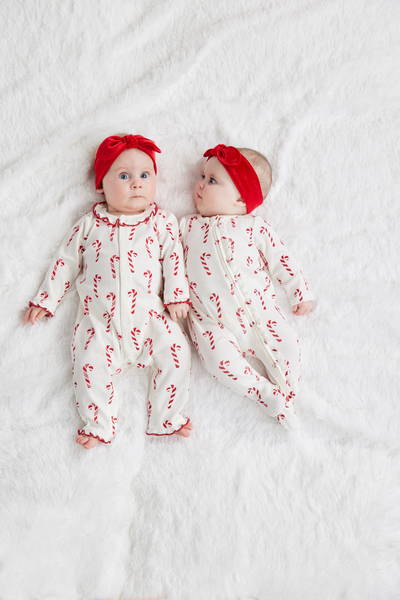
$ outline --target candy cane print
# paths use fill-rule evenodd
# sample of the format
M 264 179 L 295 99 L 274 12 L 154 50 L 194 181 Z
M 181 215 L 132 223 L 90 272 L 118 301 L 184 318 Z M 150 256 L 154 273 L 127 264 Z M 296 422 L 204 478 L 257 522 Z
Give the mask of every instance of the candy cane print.
M 116 278 L 116 275 L 115 262 L 117 262 L 120 260 L 118 256 L 117 255 L 113 255 L 110 259 L 110 265 L 113 279 L 114 278 Z
M 253 376 L 259 383 L 260 379 L 260 376 L 254 372 L 253 371 L 248 365 L 246 368 L 245 366 L 244 373 L 245 375 L 249 375 L 249 374 Z
M 156 223 L 153 224 L 153 229 L 157 238 L 161 237 L 160 236 L 160 232 Z
M 260 250 L 259 252 L 260 257 L 261 255 L 262 261 L 263 261 L 265 266 L 268 271 L 269 271 L 269 265 L 267 260 L 263 253 Z
M 221 319 L 222 317 L 221 307 L 219 295 L 216 294 L 216 293 L 212 293 L 210 297 L 210 301 L 216 303 L 217 311 L 217 315 L 218 319 Z
M 174 252 L 170 255 L 170 259 L 174 261 L 175 261 L 174 269 L 173 274 L 175 277 L 178 273 L 179 261 L 179 257 L 177 253 L 175 252 Z
M 207 274 L 207 275 L 211 275 L 211 271 L 210 271 L 206 261 L 207 260 L 211 258 L 211 255 L 208 253 L 203 253 L 200 258 L 202 265 L 204 268 Z
M 203 231 L 204 229 L 204 234 L 203 243 L 206 243 L 208 238 L 209 230 L 209 223 L 205 223 L 201 228 Z
M 183 295 L 183 291 L 179 288 L 176 288 L 174 291 L 174 299 L 177 300 L 179 295 L 180 296 Z
M 184 266 L 187 267 L 188 253 L 189 248 L 187 244 L 184 248 Z
M 131 330 L 131 334 L 132 340 L 136 350 L 139 351 L 140 349 L 140 347 L 137 341 L 137 335 L 140 335 L 140 331 L 138 328 L 134 328 Z
M 129 235 L 129 241 L 132 241 L 133 238 L 135 233 L 136 229 L 135 227 L 132 227 L 132 229 Z
M 97 273 L 94 277 L 93 284 L 93 288 L 95 297 L 98 298 L 98 284 L 101 280 L 101 276 L 98 274 Z
M 166 226 L 166 228 L 170 235 L 172 241 L 174 241 L 175 238 L 174 237 L 172 231 L 172 227 L 170 223 L 167 223 Z
M 116 305 L 116 295 L 112 292 L 110 292 L 107 296 L 107 300 L 111 300 L 111 310 L 110 314 L 111 318 L 114 316 Z
M 150 270 L 148 270 L 142 274 L 147 278 L 148 278 L 147 289 L 148 287 L 148 294 L 151 294 L 151 288 L 152 278 L 152 274 Z
M 85 264 L 84 279 L 79 282 L 81 284 L 85 282 L 86 281 L 87 273 L 88 265 L 87 263 Z
M 92 298 L 90 296 L 86 296 L 84 300 L 84 315 L 88 315 L 89 313 L 89 302 L 92 302 Z
M 150 400 L 148 400 L 148 414 L 149 418 L 151 417 L 152 407 Z
M 194 295 L 199 301 L 201 304 L 202 302 L 200 298 L 197 294 L 195 290 L 197 288 L 197 284 L 194 282 L 189 282 L 189 286 Z
M 61 267 L 65 266 L 65 264 L 63 260 L 62 259 L 58 259 L 55 264 L 51 277 L 51 280 L 54 280 L 55 278 L 56 273 L 58 268 Z
M 117 219 L 117 222 L 113 224 L 108 224 L 110 227 L 110 241 L 113 241 L 114 236 L 117 224 L 118 222 L 119 224 L 119 219 Z
M 162 370 L 158 368 L 158 370 L 153 380 L 154 391 L 155 390 L 156 390 L 157 385 L 156 382 L 158 375 L 162 373 Z
M 163 423 L 163 427 L 165 428 L 172 427 L 172 423 L 167 420 Z
M 159 314 L 154 310 L 150 310 L 149 313 L 150 318 L 151 318 L 155 315 L 156 319 L 162 321 L 166 328 L 169 334 L 171 331 L 168 325 L 167 321 L 164 316 Z
M 168 404 L 167 409 L 170 409 L 175 398 L 176 392 L 176 386 L 172 384 L 167 388 L 166 392 L 171 392 L 170 399 Z
M 255 289 L 254 292 L 254 294 L 258 295 L 260 299 L 262 306 L 263 310 L 266 310 L 266 306 L 262 295 L 260 291 L 257 289 Z
M 88 406 L 89 411 L 90 410 L 93 409 L 94 411 L 94 421 L 97 422 L 98 422 L 98 406 L 93 403 Z
M 220 238 L 223 240 L 227 240 L 227 241 L 229 248 L 230 251 L 233 255 L 234 251 L 234 245 L 235 247 L 234 240 L 231 238 L 224 237 Z
M 295 298 L 296 297 L 298 296 L 300 304 L 302 301 L 303 303 L 303 297 L 302 293 L 300 289 L 296 289 L 295 293 L 294 294 Z
M 246 328 L 242 316 L 241 318 L 242 313 L 244 317 L 244 310 L 241 308 L 240 308 L 236 311 L 236 315 L 240 325 L 243 331 L 243 333 L 246 333 Z
M 288 265 L 289 257 L 284 255 L 282 255 L 280 259 L 280 261 L 283 265 L 290 275 L 292 278 L 294 275 L 294 274 L 291 270 Z
M 122 369 L 120 368 L 118 369 L 113 373 L 110 375 L 112 376 L 120 374 L 122 371 Z M 129 362 L 128 364 L 130 364 Z
M 83 370 L 84 376 L 88 390 L 89 389 L 91 388 L 90 378 L 89 380 L 88 372 L 92 372 L 93 370 L 93 366 L 88 363 L 83 366 Z
M 229 360 L 225 361 L 220 361 L 219 368 L 222 372 L 226 374 L 230 377 L 235 380 L 237 380 L 237 376 L 236 378 L 230 371 L 226 370 L 228 369 L 226 368 L 230 366 L 230 361 Z
M 137 366 L 137 368 L 142 369 L 146 368 L 146 365 L 141 363 L 138 363 Z
M 265 276 L 265 286 L 266 286 L 263 290 L 264 293 L 267 292 L 271 285 L 271 281 L 268 276 Z
M 305 286 L 307 291 L 309 291 L 309 288 L 307 283 L 302 272 L 302 271 L 299 272 L 301 273 Z
M 285 407 L 288 408 L 290 408 L 290 404 L 291 400 L 296 396 L 292 390 L 286 397 Z
M 106 331 L 107 333 L 110 332 L 111 319 L 111 315 L 107 312 L 106 311 L 103 315 L 103 318 L 106 319 L 107 323 Z
M 259 401 L 262 402 L 261 398 L 261 394 L 257 388 L 253 387 L 251 388 L 249 388 L 247 393 L 250 394 L 255 393 Z
M 111 416 L 112 426 L 112 432 L 114 436 L 115 434 L 115 427 L 117 423 L 117 417 Z
M 71 285 L 69 281 L 67 281 L 64 286 L 64 291 L 62 297 L 58 300 L 58 304 L 60 302 L 65 295 L 68 290 L 69 289 Z
M 92 244 L 91 246 L 93 247 L 96 253 L 96 258 L 95 262 L 98 262 L 99 258 L 99 255 L 102 244 L 101 243 L 99 240 L 95 240 Z
M 107 367 L 111 367 L 110 366 L 112 362 L 112 358 L 111 355 L 114 351 L 113 347 L 111 345 L 107 345 L 105 348 L 106 355 L 107 361 Z
M 192 306 L 191 309 L 200 322 L 204 320 L 203 319 L 198 311 Z
M 234 341 L 230 340 L 229 339 L 229 343 L 231 343 L 239 354 L 242 355 L 242 354 L 239 347 L 238 346 Z
M 133 257 L 137 257 L 137 253 L 132 250 L 131 250 L 127 252 L 128 257 L 128 261 L 131 273 L 133 274 L 135 271 L 133 261 Z
M 190 232 L 192 228 L 193 222 L 193 221 L 198 219 L 197 218 L 196 216 L 192 217 L 191 217 L 189 221 L 188 232 Z
M 208 337 L 209 339 L 211 350 L 215 350 L 215 343 L 213 335 L 214 334 L 210 331 L 206 331 L 202 334 L 204 338 L 205 337 Z
M 147 338 L 145 341 L 144 345 L 149 348 L 149 356 L 151 357 L 153 354 L 153 340 L 151 338 Z
M 263 234 L 267 234 L 268 237 L 271 243 L 272 247 L 275 247 L 275 243 L 269 231 L 266 227 L 262 227 L 261 226 L 260 231 Z
M 176 368 L 178 368 L 180 367 L 178 358 L 177 353 L 177 352 L 181 350 L 181 346 L 175 343 L 171 347 L 171 352 L 174 362 Z
M 40 301 L 42 302 L 48 298 L 48 294 L 46 291 L 40 294 Z
M 150 250 L 149 245 L 154 243 L 154 241 L 152 237 L 147 237 L 145 241 L 145 247 L 148 254 L 151 259 L 152 257 L 152 255 Z
M 253 242 L 253 228 L 248 228 L 247 227 L 246 232 L 249 236 L 249 243 L 248 245 L 249 247 L 252 246 Z
M 67 248 L 69 246 L 72 241 L 73 238 L 79 230 L 79 226 L 75 226 L 73 230 L 72 234 L 67 244 Z
M 131 314 L 134 314 L 135 312 L 136 307 L 137 293 L 135 289 L 131 289 L 133 290 L 128 291 L 128 296 L 131 297 Z
M 95 329 L 93 328 L 89 328 L 87 331 L 87 333 L 89 336 L 84 348 L 84 350 L 87 350 L 89 344 L 95 334 Z
M 267 327 L 270 332 L 273 336 L 278 342 L 282 342 L 282 340 L 273 328 L 277 326 L 277 322 L 275 321 L 269 320 L 267 323 Z

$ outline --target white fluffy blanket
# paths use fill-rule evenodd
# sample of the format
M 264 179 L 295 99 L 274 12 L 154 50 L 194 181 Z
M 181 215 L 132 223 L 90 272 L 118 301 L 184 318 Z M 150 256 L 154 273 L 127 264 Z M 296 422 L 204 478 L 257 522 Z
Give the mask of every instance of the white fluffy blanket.
M 340 600 L 394 600 L 400 597 L 399 352 L 399 228 L 400 10 L 396 0 L 68 0 L 2 1 L 1 76 L 1 273 L 2 298 L 0 600 Z M 119 378 L 121 402 L 118 434 L 113 444 L 86 451 L 73 441 L 79 423 L 71 381 L 70 339 L 78 301 L 74 291 L 60 305 L 56 316 L 34 327 L 21 325 L 24 310 L 39 285 L 57 247 L 69 228 L 96 201 L 92 163 L 97 144 L 110 133 L 139 133 L 155 140 L 163 152 L 159 160 L 158 204 L 180 216 L 194 210 L 192 194 L 204 151 L 218 142 L 255 148 L 269 156 L 274 172 L 273 190 L 261 212 L 298 258 L 317 296 L 315 310 L 309 317 L 289 318 L 301 338 L 303 367 L 297 411 L 303 426 L 298 433 L 287 433 L 249 400 L 234 395 L 205 372 L 193 349 L 192 391 L 187 412 L 196 427 L 190 439 L 149 439 L 145 434 L 148 373 L 127 369 Z M 289 314 L 286 298 L 280 298 L 284 311 Z

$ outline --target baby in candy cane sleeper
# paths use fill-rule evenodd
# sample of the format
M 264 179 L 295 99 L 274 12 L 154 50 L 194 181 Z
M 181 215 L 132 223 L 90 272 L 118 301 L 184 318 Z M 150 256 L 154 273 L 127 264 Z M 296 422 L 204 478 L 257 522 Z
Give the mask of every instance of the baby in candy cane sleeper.
M 24 323 L 37 321 L 46 316 L 53 316 L 58 304 L 75 279 L 80 302 L 72 343 L 73 375 L 77 406 L 85 425 L 78 431 L 77 442 L 89 450 L 100 442 L 111 443 L 115 432 L 118 404 L 113 380 L 123 365 L 136 363 L 137 367 L 153 366 L 155 375 L 150 386 L 148 405 L 149 417 L 147 435 L 165 435 L 178 434 L 188 438 L 192 426 L 188 418 L 180 414 L 188 397 L 190 377 L 190 346 L 176 318 L 187 316 L 189 297 L 176 218 L 171 213 L 159 209 L 155 202 L 157 169 L 154 152 L 161 152 L 153 142 L 139 135 L 110 136 L 99 146 L 95 161 L 96 189 L 106 200 L 98 203 L 76 223 L 62 244 L 37 294 L 26 313 Z
M 293 401 L 297 392 L 300 369 L 300 351 L 297 336 L 276 304 L 272 277 L 283 287 L 291 303 L 294 315 L 305 315 L 313 309 L 312 295 L 296 261 L 267 222 L 261 218 L 250 214 L 262 201 L 269 191 L 272 179 L 270 166 L 266 158 L 254 150 L 219 145 L 203 154 L 207 159 L 201 179 L 195 190 L 195 203 L 200 214 L 184 217 L 180 223 L 187 275 L 192 303 L 188 317 L 189 328 L 193 342 L 207 370 L 221 382 L 239 394 L 252 398 L 286 429 L 295 430 L 299 428 L 299 422 L 293 408 Z M 261 360 L 267 370 L 267 377 L 260 374 L 245 359 L 249 356 L 254 356 Z

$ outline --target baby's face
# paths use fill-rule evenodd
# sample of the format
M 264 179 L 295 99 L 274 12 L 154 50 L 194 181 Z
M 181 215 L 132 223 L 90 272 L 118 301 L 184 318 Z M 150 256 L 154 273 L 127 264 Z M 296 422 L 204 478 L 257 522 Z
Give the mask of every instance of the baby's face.
M 149 205 L 153 204 L 156 193 L 156 177 L 152 160 L 146 153 L 134 148 L 125 150 L 121 153 L 111 166 L 104 177 L 101 185 L 97 191 L 104 194 L 107 205 L 107 211 L 114 216 L 141 214 Z
M 240 194 L 226 170 L 216 157 L 211 157 L 205 164 L 201 179 L 198 183 L 195 189 L 195 201 L 197 209 L 202 216 L 231 215 L 238 215 L 247 214 L 246 205 L 240 198 Z

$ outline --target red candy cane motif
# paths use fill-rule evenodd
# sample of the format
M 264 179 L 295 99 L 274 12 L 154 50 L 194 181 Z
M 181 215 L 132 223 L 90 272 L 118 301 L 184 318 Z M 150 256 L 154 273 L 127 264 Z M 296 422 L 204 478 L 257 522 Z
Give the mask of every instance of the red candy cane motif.
M 204 229 L 204 234 L 203 243 L 206 243 L 208 238 L 209 230 L 209 223 L 205 223 L 201 228 L 203 231 Z
M 187 244 L 184 248 L 184 264 L 186 268 L 187 266 L 188 254 L 189 248 Z
M 98 406 L 93 403 L 88 406 L 89 411 L 90 410 L 93 409 L 94 411 L 94 421 L 97 422 L 98 422 Z
M 40 294 L 40 298 L 41 302 L 42 302 L 48 298 L 48 294 L 46 291 Z
M 174 362 L 176 368 L 178 368 L 180 367 L 178 358 L 177 353 L 177 352 L 181 350 L 181 346 L 175 343 L 171 347 L 171 352 Z
M 113 279 L 114 278 L 116 278 L 116 274 L 115 263 L 119 261 L 120 260 L 118 256 L 117 255 L 113 255 L 110 259 L 110 265 Z
M 151 357 L 153 353 L 153 340 L 151 338 L 147 338 L 145 341 L 144 345 L 149 348 L 149 356 Z
M 172 385 L 169 386 L 166 391 L 171 393 L 169 402 L 167 408 L 168 409 L 170 409 L 175 398 L 176 392 L 176 386 L 172 384 Z
M 179 296 L 183 294 L 183 291 L 181 289 L 177 288 L 174 291 L 174 299 L 177 300 Z
M 248 389 L 248 394 L 255 393 L 259 401 L 261 401 L 261 394 L 257 388 L 253 387 Z
M 276 332 L 274 328 L 275 327 L 277 326 L 277 322 L 275 321 L 269 320 L 267 323 L 267 327 L 270 332 L 273 336 L 278 342 L 282 342 L 282 340 Z
M 158 370 L 153 380 L 154 390 L 156 390 L 156 386 L 157 386 L 156 382 L 158 375 L 162 373 L 162 369 L 161 371 L 158 367 Z
M 63 260 L 62 259 L 58 259 L 56 262 L 52 273 L 51 280 L 54 280 L 55 278 L 56 273 L 58 268 L 61 267 L 65 266 L 65 264 Z
M 309 288 L 307 283 L 301 270 L 300 272 L 304 281 L 305 286 L 307 291 L 309 291 Z
M 262 227 L 261 226 L 260 231 L 263 234 L 267 234 L 268 237 L 271 243 L 272 247 L 275 247 L 275 243 L 269 231 L 266 227 Z
M 262 261 L 263 261 L 265 266 L 268 271 L 269 271 L 269 265 L 267 260 L 263 253 L 260 250 L 259 252 L 260 257 L 261 255 Z
M 203 319 L 198 311 L 193 307 L 192 308 L 191 306 L 192 310 L 200 322 L 204 320 Z
M 249 243 L 248 245 L 249 247 L 252 246 L 253 242 L 253 228 L 248 228 L 247 227 L 246 232 L 249 236 Z
M 248 365 L 246 368 L 245 366 L 244 373 L 246 375 L 251 375 L 255 377 L 257 381 L 260 381 L 260 377 L 255 373 L 252 370 Z
M 302 301 L 303 303 L 303 297 L 302 293 L 300 289 L 296 289 L 295 293 L 294 294 L 295 298 L 296 297 L 298 296 L 300 304 Z
M 148 270 L 142 274 L 147 278 L 148 278 L 147 289 L 148 287 L 148 294 L 151 294 L 151 288 L 152 278 L 152 274 L 150 270 Z
M 107 296 L 107 300 L 111 300 L 111 310 L 110 314 L 111 318 L 114 316 L 116 305 L 116 295 L 112 292 L 110 292 Z
M 254 294 L 258 295 L 260 299 L 263 309 L 264 310 L 266 310 L 266 306 L 262 295 L 261 292 L 257 289 L 255 289 L 254 292 Z
M 152 257 L 152 255 L 149 246 L 150 245 L 154 243 L 154 241 L 152 237 L 147 237 L 145 241 L 145 247 L 148 254 L 151 259 Z
M 84 348 L 84 350 L 87 350 L 89 344 L 95 334 L 95 329 L 93 328 L 89 328 L 87 331 L 87 333 L 89 336 Z
M 107 345 L 105 348 L 106 355 L 107 361 L 107 365 L 109 368 L 112 362 L 112 358 L 111 355 L 114 351 L 113 347 L 111 345 Z
M 216 294 L 216 293 L 212 293 L 210 297 L 210 301 L 216 303 L 217 311 L 217 315 L 220 320 L 222 317 L 221 307 L 219 295 Z
M 139 351 L 140 349 L 140 347 L 137 341 L 137 336 L 140 335 L 140 329 L 136 328 L 135 327 L 132 331 L 131 329 L 131 334 L 132 340 L 136 350 Z
M 157 238 L 161 237 L 160 236 L 160 232 L 156 223 L 154 223 L 153 228 L 154 231 Z
M 231 224 L 234 229 L 236 227 L 236 223 L 235 218 L 231 218 Z
M 131 297 L 132 301 L 131 310 L 131 314 L 134 314 L 135 312 L 136 307 L 137 293 L 135 289 L 133 289 L 128 292 L 128 296 Z
M 88 372 L 92 372 L 94 368 L 93 367 L 93 366 L 87 363 L 83 366 L 83 370 L 84 376 L 88 390 L 89 389 L 91 388 L 90 378 L 89 380 Z
M 112 426 L 112 430 L 114 436 L 115 433 L 115 427 L 117 423 L 117 417 L 111 416 Z
M 131 250 L 127 252 L 128 257 L 128 261 L 131 273 L 134 273 L 135 271 L 133 261 L 133 257 L 137 257 L 137 253 L 132 250 Z
M 67 244 L 67 248 L 69 246 L 72 241 L 73 238 L 79 230 L 79 226 L 75 226 L 73 230 L 72 234 Z
M 197 294 L 195 290 L 197 288 L 197 284 L 194 282 L 189 282 L 189 286 L 192 291 L 194 295 L 199 301 L 201 304 L 202 302 L 200 298 Z
M 135 226 L 134 228 L 133 226 L 129 236 L 129 241 L 132 241 L 133 238 L 136 230 Z
M 231 340 L 229 340 L 229 341 L 234 347 L 240 355 L 242 354 L 240 350 L 240 349 L 236 343 Z
M 211 350 L 215 350 L 215 344 L 213 334 L 211 331 L 206 331 L 202 334 L 204 338 L 205 337 L 208 337 L 209 339 Z
M 230 366 L 230 362 L 229 360 L 227 361 L 221 361 L 219 365 L 219 369 L 223 371 L 222 372 L 226 374 L 230 377 L 235 380 L 237 380 L 237 376 L 236 378 L 230 371 L 226 370 L 228 369 L 226 368 Z
M 166 226 L 166 228 L 169 233 L 171 237 L 171 238 L 173 242 L 175 238 L 174 237 L 172 232 L 172 228 L 171 224 L 167 223 Z
M 222 240 L 227 240 L 227 242 L 229 246 L 230 251 L 233 255 L 234 251 L 234 246 L 235 248 L 234 240 L 232 238 L 222 237 Z
M 86 281 L 87 273 L 88 265 L 86 262 L 85 266 L 84 279 L 79 282 L 81 284 L 85 282 Z
M 106 333 L 110 332 L 111 319 L 111 315 L 107 312 L 106 311 L 103 315 L 103 318 L 105 318 L 107 322 Z
M 203 253 L 200 258 L 202 265 L 204 268 L 207 274 L 207 275 L 211 275 L 211 272 L 207 264 L 206 260 L 210 259 L 211 257 L 212 256 L 208 253 Z
M 289 266 L 287 261 L 289 261 L 289 257 L 287 256 L 282 255 L 280 259 L 280 261 L 288 272 L 293 278 L 294 274 L 291 270 Z
M 166 420 L 163 424 L 164 429 L 165 428 L 172 427 L 172 423 L 170 421 Z
M 98 274 L 97 273 L 94 277 L 94 282 L 93 286 L 94 292 L 95 297 L 98 298 L 98 284 L 101 280 L 101 276 Z
M 168 325 L 167 321 L 164 316 L 159 314 L 154 310 L 150 310 L 149 313 L 150 318 L 151 318 L 155 315 L 156 319 L 162 321 L 166 328 L 169 334 L 171 331 Z
M 89 302 L 92 302 L 92 298 L 90 296 L 86 296 L 84 300 L 84 315 L 88 315 L 89 313 Z
M 170 255 L 170 259 L 175 261 L 174 270 L 173 274 L 175 277 L 178 273 L 179 261 L 179 257 L 177 253 L 175 252 L 174 252 Z
M 236 311 L 236 315 L 240 325 L 243 331 L 243 333 L 246 333 L 246 328 L 243 319 L 241 315 L 243 314 L 244 317 L 244 310 L 241 308 L 240 308 Z
M 99 258 L 99 255 L 102 244 L 101 243 L 99 240 L 95 240 L 92 244 L 92 246 L 94 249 L 96 253 L 96 258 L 95 262 L 98 262 Z
M 190 232 L 192 228 L 193 222 L 193 221 L 198 219 L 197 218 L 196 216 L 192 217 L 191 217 L 189 221 L 188 232 Z

